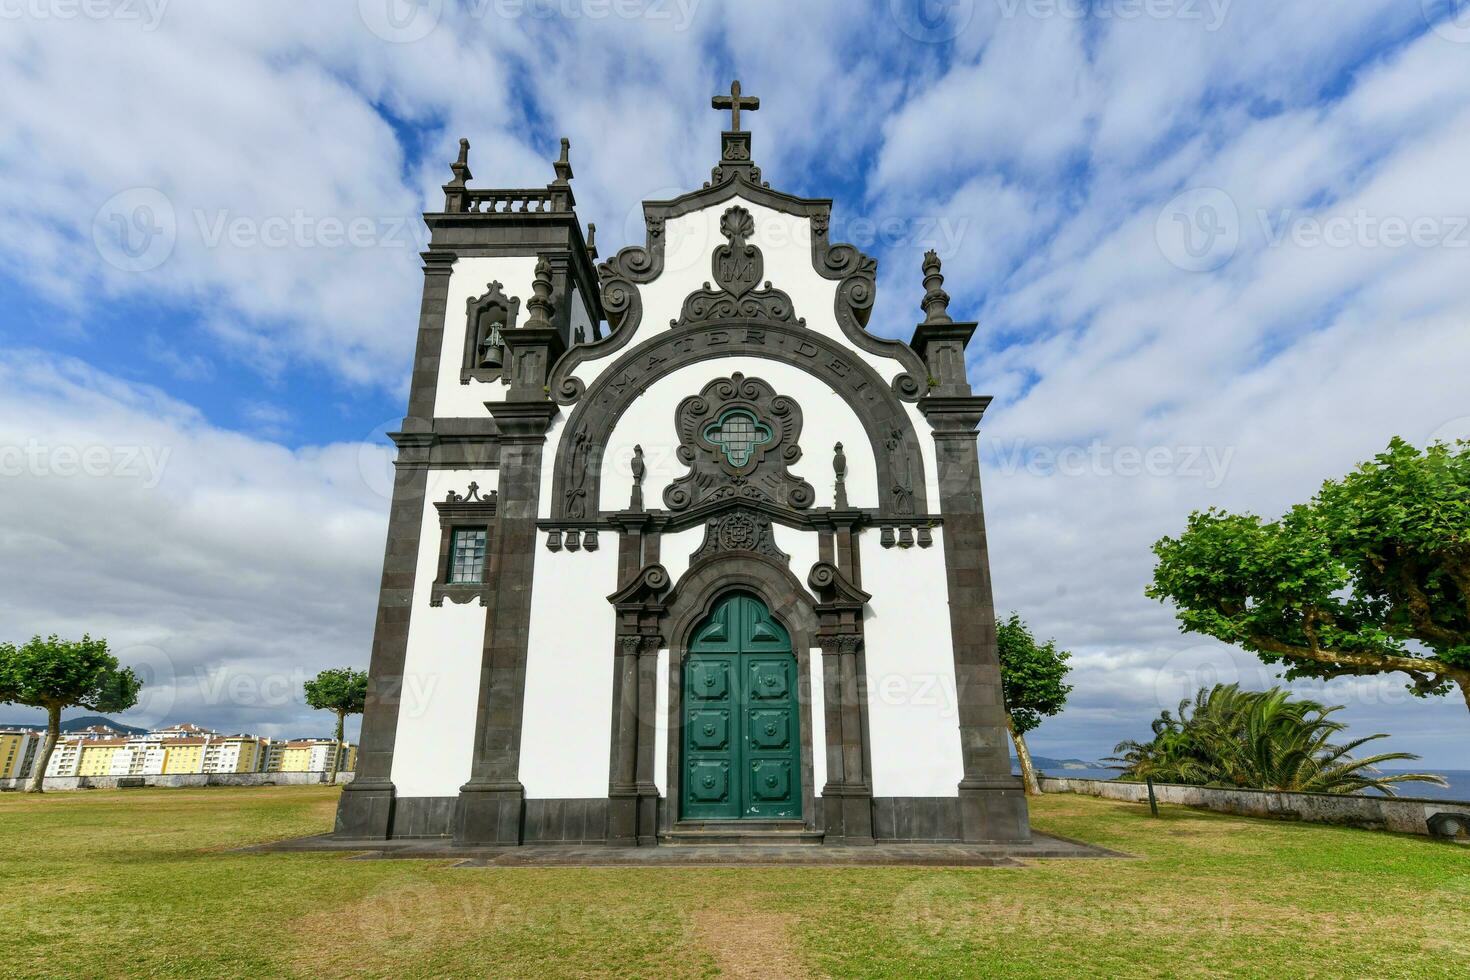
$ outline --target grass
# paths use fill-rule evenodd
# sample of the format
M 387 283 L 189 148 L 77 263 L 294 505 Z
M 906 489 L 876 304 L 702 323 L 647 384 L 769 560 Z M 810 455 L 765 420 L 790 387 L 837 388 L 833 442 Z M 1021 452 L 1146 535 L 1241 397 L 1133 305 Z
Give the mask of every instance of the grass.
M 0 971 L 9 976 L 660 976 L 1028 976 L 1094 974 L 1141 976 L 1470 976 L 1470 848 L 1368 831 L 1238 818 L 1166 806 L 1157 821 L 1140 805 L 1072 796 L 1046 796 L 1033 804 L 1034 826 L 1136 855 L 1130 860 L 1045 861 L 1021 869 L 456 869 L 451 862 L 363 861 L 332 854 L 227 854 L 247 843 L 322 832 L 330 827 L 337 790 L 318 787 L 106 791 L 0 796 Z

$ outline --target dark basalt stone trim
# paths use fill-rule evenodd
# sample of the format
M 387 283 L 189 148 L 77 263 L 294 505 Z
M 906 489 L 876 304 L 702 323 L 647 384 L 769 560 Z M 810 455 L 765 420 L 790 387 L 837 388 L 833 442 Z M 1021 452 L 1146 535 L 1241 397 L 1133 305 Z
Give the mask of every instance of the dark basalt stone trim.
M 532 591 L 536 550 L 536 519 L 545 433 L 559 410 L 553 402 L 498 402 L 487 405 L 500 428 L 503 465 L 498 489 L 497 547 L 487 577 L 491 590 L 484 640 L 471 777 L 461 788 L 453 835 L 458 843 L 517 844 L 522 841 L 524 790 L 518 778 Z
M 487 578 L 495 543 L 495 519 L 497 507 L 497 492 L 492 490 L 488 495 L 479 496 L 477 485 L 471 483 L 467 497 L 451 492 L 448 500 L 435 502 L 441 529 L 441 540 L 435 581 L 431 587 L 430 606 L 441 607 L 446 598 L 457 605 L 477 600 L 482 607 L 488 605 L 490 591 Z M 458 529 L 481 530 L 485 532 L 485 561 L 482 567 L 481 578 L 479 583 L 449 582 L 453 531 Z
M 556 456 L 551 506 L 554 519 L 569 517 L 564 506 L 569 486 L 583 487 L 588 502 L 600 502 L 601 462 L 606 443 L 622 414 L 653 382 L 681 368 L 715 358 L 740 355 L 780 361 L 796 367 L 821 380 L 846 401 L 865 428 L 875 458 L 881 515 L 914 522 L 929 510 L 921 447 L 908 414 L 892 388 L 864 361 L 834 341 L 794 324 L 739 322 L 698 324 L 667 330 L 634 347 L 606 369 L 580 399 L 569 418 Z M 590 450 L 573 460 L 573 446 Z M 569 393 L 552 391 L 559 399 Z M 586 470 L 574 473 L 574 463 Z
M 414 797 L 398 798 L 395 802 L 392 838 L 397 839 L 447 838 L 451 836 L 453 817 L 457 796 L 442 797 Z
M 736 372 L 728 378 L 717 377 L 706 383 L 699 393 L 682 399 L 675 411 L 675 428 L 679 441 L 677 459 L 690 470 L 674 480 L 663 490 L 662 499 L 668 509 L 678 511 L 711 499 L 769 500 L 797 510 L 810 508 L 816 495 L 812 485 L 788 469 L 802 458 L 800 439 L 804 418 L 800 405 L 793 397 L 778 394 L 768 382 Z M 757 446 L 743 467 L 735 467 L 717 445 L 705 440 L 704 428 L 730 408 L 744 409 L 770 429 L 771 443 Z M 734 480 L 745 481 L 742 488 L 752 496 L 722 496 L 735 488 Z
M 594 327 L 607 318 L 600 296 L 599 279 L 578 218 L 574 211 L 561 212 L 424 213 L 423 217 L 430 233 L 430 250 L 448 250 L 460 256 L 520 256 L 562 252 L 568 256 L 570 282 L 575 282 L 587 305 Z M 565 283 L 557 283 L 556 295 L 565 296 Z
M 341 794 L 334 832 L 346 839 L 387 839 L 393 832 L 395 792 L 391 777 L 419 547 L 423 520 L 423 505 L 434 440 L 433 422 L 449 282 L 456 255 L 441 250 L 423 253 L 425 279 L 407 415 L 394 439 L 398 450 L 369 671 L 369 684 L 361 730 L 357 777 Z
M 953 797 L 874 797 L 872 801 L 873 835 L 876 840 L 888 842 L 959 842 L 963 840 L 960 815 L 960 799 Z
M 563 799 L 526 799 L 524 805 L 524 844 L 602 844 L 607 842 L 607 818 L 608 800 L 603 798 L 567 798 Z
M 873 837 L 885 842 L 960 842 L 959 799 L 937 797 L 872 797 Z M 606 799 L 529 799 L 525 801 L 526 843 L 606 843 Z M 439 839 L 451 837 L 456 796 L 398 798 L 394 807 L 394 839 Z M 844 801 L 830 796 L 814 799 L 818 827 L 824 825 L 823 811 Z M 665 795 L 657 798 L 656 807 L 662 827 L 671 808 Z
M 460 377 L 461 384 L 468 384 L 471 380 L 489 382 L 502 379 L 503 373 L 502 367 L 487 368 L 479 366 L 477 355 L 480 338 L 477 323 L 478 316 L 488 310 L 497 308 L 504 312 L 505 320 L 502 331 L 516 328 L 519 316 L 521 300 L 517 297 L 507 297 L 503 291 L 503 284 L 497 280 L 487 284 L 486 292 L 477 297 L 471 297 L 466 304 L 466 324 L 463 359 Z
M 976 428 L 990 400 L 987 396 L 928 397 L 918 404 L 934 431 L 942 510 L 947 525 L 943 536 L 956 681 L 956 697 L 964 775 L 959 787 L 961 835 L 966 842 L 1030 840 L 1027 805 L 1019 780 L 1011 771 L 981 488 Z
M 491 418 L 438 418 L 430 420 L 417 420 L 415 431 L 387 433 L 401 451 L 407 443 L 423 447 L 426 455 L 422 464 L 428 469 L 498 469 L 500 457 L 499 429 Z
M 802 531 L 829 531 L 870 527 L 897 529 L 906 526 L 922 531 L 943 526 L 943 516 L 938 514 L 923 514 L 910 518 L 884 518 L 874 508 L 839 511 L 824 508 L 796 511 L 763 501 L 736 499 L 706 501 L 683 512 L 653 511 L 631 512 L 605 512 L 601 517 L 582 519 L 541 519 L 536 522 L 539 530 L 550 531 L 561 529 L 625 531 L 636 528 L 652 533 L 672 533 L 705 523 L 731 509 L 755 510 L 779 525 Z

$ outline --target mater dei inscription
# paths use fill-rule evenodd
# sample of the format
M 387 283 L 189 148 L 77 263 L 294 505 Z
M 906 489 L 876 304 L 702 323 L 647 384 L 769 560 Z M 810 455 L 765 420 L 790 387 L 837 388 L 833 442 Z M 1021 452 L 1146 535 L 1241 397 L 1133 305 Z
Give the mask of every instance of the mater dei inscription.
M 877 460 L 879 513 L 885 516 L 909 516 L 929 513 L 918 438 L 902 402 L 920 387 L 911 374 L 899 374 L 890 385 L 870 366 L 833 341 L 799 324 L 741 321 L 715 322 L 678 326 L 630 350 L 588 388 L 569 419 L 567 432 L 558 449 L 552 501 L 558 518 L 583 517 L 566 512 L 567 489 L 585 487 L 587 500 L 598 502 L 602 456 L 609 434 L 627 407 L 654 381 L 683 367 L 717 357 L 752 355 L 785 362 L 821 379 L 850 406 L 863 425 Z

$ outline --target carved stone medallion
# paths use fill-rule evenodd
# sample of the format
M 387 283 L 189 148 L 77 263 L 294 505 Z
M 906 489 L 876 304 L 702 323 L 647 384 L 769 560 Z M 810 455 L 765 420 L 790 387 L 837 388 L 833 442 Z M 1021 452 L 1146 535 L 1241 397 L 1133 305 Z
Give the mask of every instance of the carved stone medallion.
M 726 210 L 721 219 L 721 234 L 728 240 L 712 252 L 712 270 L 718 289 L 712 289 L 709 282 L 685 298 L 679 320 L 672 321 L 672 325 L 738 318 L 750 318 L 770 321 L 787 322 L 794 320 L 793 305 L 788 295 L 767 282 L 758 289 L 763 273 L 763 257 L 759 248 L 747 241 L 755 232 L 754 218 L 746 208 L 737 205 Z
M 679 511 L 710 500 L 733 499 L 761 500 L 800 509 L 811 507 L 815 497 L 811 484 L 787 471 L 802 455 L 798 442 L 802 423 L 800 408 L 793 399 L 776 394 L 767 382 L 738 373 L 709 382 L 700 394 L 683 399 L 676 411 L 676 428 L 680 443 L 676 456 L 691 470 L 666 488 L 662 497 L 669 510 Z
M 775 546 L 770 519 L 766 515 L 742 508 L 736 508 L 708 521 L 704 540 L 699 549 L 689 556 L 691 563 L 712 554 L 730 551 L 742 551 L 759 553 L 789 564 L 789 556 Z

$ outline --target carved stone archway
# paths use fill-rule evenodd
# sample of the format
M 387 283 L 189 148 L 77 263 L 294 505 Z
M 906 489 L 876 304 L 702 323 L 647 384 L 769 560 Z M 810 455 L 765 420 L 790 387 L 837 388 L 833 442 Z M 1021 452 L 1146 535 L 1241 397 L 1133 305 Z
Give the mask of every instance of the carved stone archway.
M 551 506 L 552 519 L 577 520 L 596 516 L 600 499 L 602 460 L 611 435 L 624 412 L 651 384 L 681 368 L 715 358 L 738 356 L 769 359 L 794 366 L 823 382 L 847 403 L 862 425 L 874 454 L 880 518 L 915 518 L 929 514 L 921 444 L 899 394 L 869 364 L 837 342 L 795 323 L 738 320 L 695 323 L 668 330 L 631 349 L 600 375 L 583 394 L 569 418 L 555 457 Z

